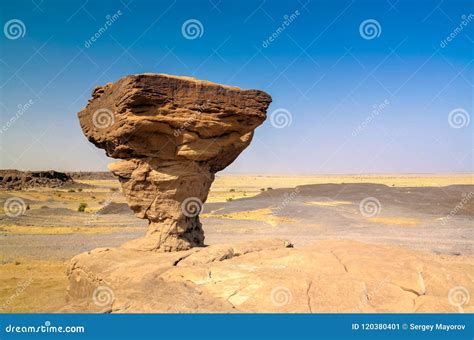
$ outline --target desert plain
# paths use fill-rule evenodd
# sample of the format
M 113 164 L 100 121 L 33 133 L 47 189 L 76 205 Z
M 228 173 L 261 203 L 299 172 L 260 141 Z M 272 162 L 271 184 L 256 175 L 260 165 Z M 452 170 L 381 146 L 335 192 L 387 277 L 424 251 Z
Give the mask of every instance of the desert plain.
M 87 261 L 93 266 L 96 252 L 114 252 L 115 247 L 144 235 L 148 222 L 136 218 L 126 203 L 118 181 L 103 173 L 75 173 L 74 182 L 58 187 L 39 187 L 0 191 L 0 208 L 9 199 L 21 199 L 26 209 L 17 217 L 0 210 L 0 310 L 4 312 L 312 312 L 474 312 L 469 293 L 474 292 L 474 199 L 473 174 L 353 175 L 256 175 L 221 174 L 217 176 L 201 214 L 206 246 L 180 252 L 152 254 L 144 261 L 142 257 L 133 262 L 133 253 L 101 258 L 100 269 L 115 268 L 110 277 L 102 278 L 123 287 L 128 285 L 137 289 L 114 291 L 112 299 L 103 303 L 95 297 L 72 297 L 68 289 L 73 257 L 78 254 L 92 257 Z M 117 270 L 121 256 L 128 256 L 123 277 Z M 134 277 L 133 282 L 123 282 L 125 277 Z

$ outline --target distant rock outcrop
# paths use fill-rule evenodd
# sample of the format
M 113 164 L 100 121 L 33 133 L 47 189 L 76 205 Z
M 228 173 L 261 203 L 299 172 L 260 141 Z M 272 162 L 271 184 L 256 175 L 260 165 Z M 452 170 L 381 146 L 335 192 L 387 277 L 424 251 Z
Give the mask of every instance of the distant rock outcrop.
M 186 77 L 178 77 L 159 74 L 128 75 L 115 83 L 97 87 L 87 105 L 78 115 L 84 133 L 90 141 L 98 147 L 105 149 L 108 156 L 122 160 L 111 164 L 109 168 L 119 179 L 130 207 L 137 217 L 150 220 L 146 237 L 130 242 L 126 247 L 140 250 L 167 251 L 185 250 L 195 246 L 203 246 L 204 236 L 198 215 L 207 197 L 215 173 L 230 165 L 251 142 L 254 130 L 266 119 L 266 111 L 272 98 L 262 91 L 241 89 Z
M 48 171 L 30 171 L 8 170 L 0 170 L 0 189 L 15 190 L 20 190 L 39 187 L 61 187 L 67 184 L 72 184 L 73 180 L 68 174 L 52 170 Z
M 74 180 L 114 180 L 115 178 L 113 174 L 107 171 L 99 171 L 95 172 L 85 171 L 78 171 L 76 172 L 67 172 L 68 175 Z

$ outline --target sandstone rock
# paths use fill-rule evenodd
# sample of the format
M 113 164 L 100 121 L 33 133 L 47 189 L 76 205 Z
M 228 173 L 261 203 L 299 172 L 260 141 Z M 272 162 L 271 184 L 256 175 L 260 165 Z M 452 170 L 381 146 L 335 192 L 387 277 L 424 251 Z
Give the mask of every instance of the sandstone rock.
M 187 249 L 204 244 L 204 235 L 198 215 L 206 199 L 215 174 L 229 165 L 251 142 L 254 130 L 266 119 L 266 110 L 272 98 L 262 91 L 241 89 L 186 77 L 178 77 L 159 74 L 128 75 L 115 83 L 97 87 L 87 105 L 78 115 L 83 132 L 92 143 L 105 150 L 108 156 L 122 160 L 109 165 L 111 172 L 118 177 L 130 207 L 138 217 L 150 220 L 147 235 L 123 246 L 133 249 L 165 252 Z
M 75 312 L 245 312 L 274 312 L 278 313 L 297 312 L 305 313 L 328 312 L 370 313 L 379 312 L 474 312 L 474 305 L 469 296 L 474 290 L 472 275 L 474 268 L 472 257 L 443 256 L 392 246 L 380 246 L 351 241 L 320 241 L 303 248 L 286 248 L 284 240 L 260 240 L 238 244 L 218 245 L 178 252 L 145 254 L 139 251 L 121 248 L 96 250 L 76 256 L 71 262 L 69 269 L 68 308 L 64 311 Z M 96 297 L 102 292 L 106 296 L 100 300 Z

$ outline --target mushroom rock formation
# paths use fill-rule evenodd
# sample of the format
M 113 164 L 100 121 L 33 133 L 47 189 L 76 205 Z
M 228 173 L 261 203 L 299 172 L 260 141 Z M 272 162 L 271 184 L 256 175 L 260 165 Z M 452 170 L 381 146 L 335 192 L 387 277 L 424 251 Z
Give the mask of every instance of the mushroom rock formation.
M 121 160 L 109 165 L 109 169 L 119 180 L 130 207 L 137 217 L 150 220 L 146 236 L 126 243 L 124 247 L 138 250 L 163 252 L 185 250 L 195 246 L 203 246 L 204 235 L 198 215 L 206 199 L 215 174 L 233 162 L 252 140 L 254 130 L 266 119 L 266 110 L 271 102 L 271 97 L 264 92 L 256 90 L 242 90 L 237 87 L 231 87 L 187 77 L 180 77 L 161 74 L 142 74 L 127 76 L 114 83 L 96 87 L 86 107 L 78 115 L 82 129 L 88 140 L 98 147 L 104 149 L 107 155 Z

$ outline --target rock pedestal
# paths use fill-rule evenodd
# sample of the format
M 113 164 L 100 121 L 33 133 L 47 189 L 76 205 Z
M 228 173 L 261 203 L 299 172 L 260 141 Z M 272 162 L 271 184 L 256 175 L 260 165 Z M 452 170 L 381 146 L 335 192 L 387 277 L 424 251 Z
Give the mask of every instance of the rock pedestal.
M 137 217 L 149 220 L 149 228 L 145 237 L 128 243 L 124 246 L 134 249 L 165 252 L 183 250 L 204 244 L 204 235 L 199 218 L 199 213 L 206 199 L 215 174 L 232 163 L 251 142 L 254 130 L 266 119 L 266 111 L 272 98 L 262 91 L 241 89 L 186 77 L 178 77 L 159 74 L 128 75 L 115 83 L 97 87 L 87 105 L 78 115 L 83 132 L 92 143 L 105 150 L 108 156 L 122 160 L 111 164 L 109 168 L 118 178 L 130 207 Z
M 266 239 L 234 244 L 223 244 L 169 253 L 146 253 L 120 248 L 104 248 L 81 254 L 72 259 L 68 269 L 69 285 L 67 296 L 70 304 L 62 312 L 163 313 L 204 313 L 211 312 L 226 313 L 230 312 L 247 313 L 379 313 L 474 312 L 474 305 L 468 294 L 474 290 L 474 283 L 469 275 L 472 271 L 472 259 L 459 256 L 443 256 L 386 245 L 373 245 L 344 240 L 330 241 L 320 241 L 303 248 L 288 248 L 284 240 L 270 240 Z

